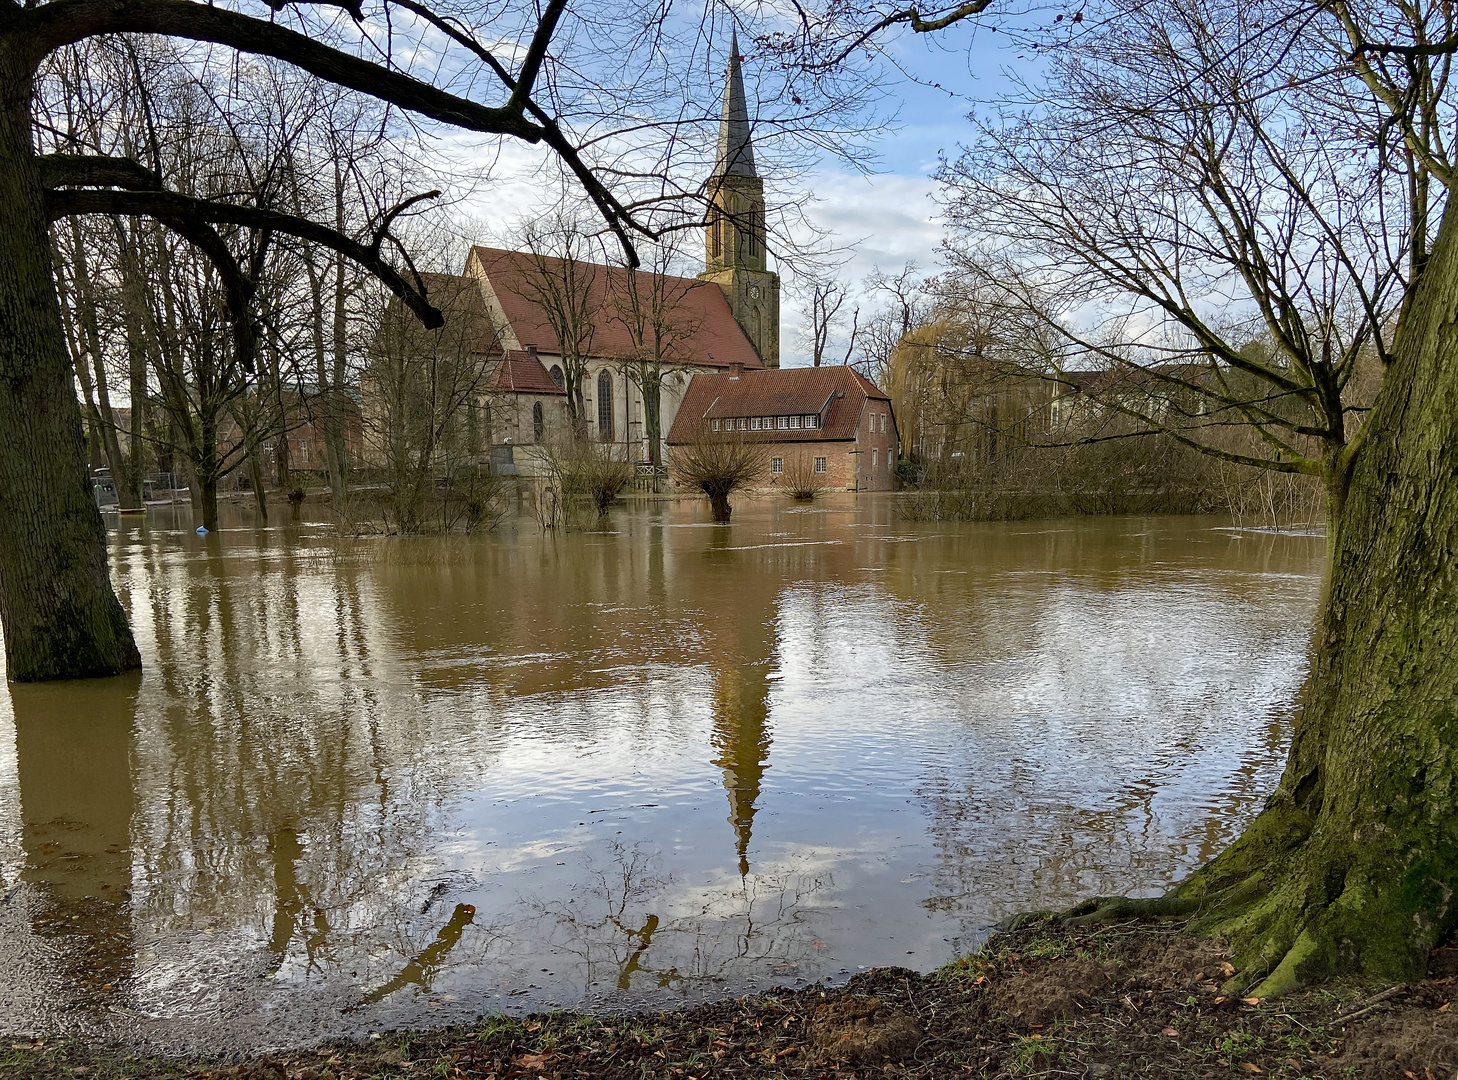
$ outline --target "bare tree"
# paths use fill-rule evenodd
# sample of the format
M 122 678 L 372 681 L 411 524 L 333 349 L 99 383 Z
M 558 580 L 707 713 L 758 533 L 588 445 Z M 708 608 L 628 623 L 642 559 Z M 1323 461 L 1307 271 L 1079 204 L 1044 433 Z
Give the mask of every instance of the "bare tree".
M 1198 7 L 1174 3 L 1129 5 L 1054 63 L 1037 108 L 985 125 L 965 155 L 945 172 L 960 233 L 949 251 L 959 276 L 978 292 L 997 292 L 1000 304 L 1032 313 L 1068 341 L 1061 360 L 1066 366 L 1131 366 L 1198 401 L 1194 415 L 1161 417 L 1124 392 L 1107 400 L 1110 408 L 1211 454 L 1263 468 L 1321 475 L 1327 488 L 1333 543 L 1363 433 L 1359 421 L 1369 403 L 1346 393 L 1364 355 L 1390 362 L 1392 331 L 1407 288 L 1411 229 L 1393 230 L 1392 222 L 1425 222 L 1434 208 L 1417 193 L 1409 168 L 1369 143 L 1361 124 L 1314 130 L 1319 93 L 1291 89 L 1312 79 L 1332 93 L 1342 78 L 1309 70 L 1320 61 L 1303 47 L 1248 35 L 1259 2 L 1214 0 Z M 1222 448 L 1211 434 L 1231 425 L 1251 426 L 1267 445 L 1264 454 L 1244 455 Z M 1347 94 L 1352 111 L 1375 127 L 1380 121 L 1369 96 Z M 1275 351 L 1266 359 L 1241 351 L 1258 334 L 1267 335 Z M 1146 400 L 1164 402 L 1180 396 L 1164 392 Z
M 481 335 L 490 329 L 483 313 L 476 311 L 476 282 L 435 280 L 433 293 L 449 316 L 443 327 L 424 329 L 398 299 L 392 298 L 383 306 L 364 378 L 364 393 L 367 401 L 366 436 L 375 457 L 382 463 L 387 491 L 386 524 L 394 531 L 406 534 L 419 533 L 426 527 L 431 498 L 438 481 L 446 487 L 472 477 L 478 470 L 482 436 L 477 412 L 491 367 L 488 350 L 481 350 Z
M 585 414 L 584 387 L 588 377 L 588 366 L 599 319 L 604 316 L 607 294 L 601 242 L 581 220 L 568 213 L 557 213 L 544 221 L 528 223 L 518 237 L 530 261 L 529 269 L 514 280 L 521 296 L 539 308 L 557 340 L 567 398 L 568 412 L 575 434 L 584 435 L 589 418 Z
M 808 283 L 805 335 L 810 346 L 813 366 L 820 367 L 824 361 L 831 337 L 837 326 L 837 317 L 847 299 L 848 291 L 844 284 L 836 280 L 816 278 Z M 859 310 L 857 308 L 846 353 L 850 355 L 854 348 L 859 324 Z
M 655 466 L 662 464 L 662 397 L 665 380 L 682 371 L 694 358 L 683 354 L 684 343 L 701 328 L 684 303 L 690 289 L 706 287 L 703 283 L 671 273 L 679 255 L 678 234 L 671 234 L 652 248 L 646 267 L 640 270 L 625 269 L 613 279 L 619 284 L 612 297 L 613 315 L 627 330 L 633 345 L 633 354 L 618 365 L 626 380 L 638 388 L 644 404 L 645 431 L 649 462 Z
M 868 302 L 875 305 L 859 325 L 852 344 L 856 350 L 853 366 L 878 385 L 883 385 L 893 352 L 901 341 L 926 320 L 930 306 L 926 296 L 926 285 L 916 263 L 908 262 L 894 276 L 877 269 L 863 282 L 862 291 Z
M 752 487 L 764 479 L 769 467 L 769 459 L 764 446 L 730 434 L 710 432 L 705 424 L 690 442 L 673 448 L 670 453 L 670 470 L 675 480 L 688 487 L 700 490 L 709 498 L 714 522 L 726 523 L 730 520 L 733 510 L 728 497 L 735 492 Z

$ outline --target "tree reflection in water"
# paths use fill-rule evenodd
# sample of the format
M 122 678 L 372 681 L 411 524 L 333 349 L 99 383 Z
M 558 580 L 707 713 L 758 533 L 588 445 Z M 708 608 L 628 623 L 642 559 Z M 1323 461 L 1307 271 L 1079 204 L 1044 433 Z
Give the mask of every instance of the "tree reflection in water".
M 651 986 L 663 989 L 728 982 L 739 984 L 765 974 L 792 975 L 817 961 L 818 924 L 831 913 L 814 905 L 816 895 L 835 889 L 830 874 L 759 873 L 746 878 L 736 890 L 716 887 L 697 890 L 662 869 L 662 855 L 638 846 L 608 845 L 610 866 L 595 865 L 568 898 L 526 898 L 541 925 L 514 927 L 516 933 L 550 940 L 554 951 L 571 956 L 587 989 L 639 989 L 633 977 L 641 973 Z
M 357 1004 L 346 1008 L 355 1009 L 381 1001 L 407 986 L 414 985 L 427 994 L 431 989 L 431 984 L 447 957 L 460 941 L 463 931 L 474 920 L 475 908 L 470 904 L 457 904 L 448 922 L 439 932 L 434 942 L 410 960 L 398 975 L 365 995 Z

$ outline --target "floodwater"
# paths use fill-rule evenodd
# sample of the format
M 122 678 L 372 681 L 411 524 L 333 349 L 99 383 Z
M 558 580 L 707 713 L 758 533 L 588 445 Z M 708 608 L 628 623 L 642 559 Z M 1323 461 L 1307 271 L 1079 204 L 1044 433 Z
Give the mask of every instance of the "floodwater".
M 501 1008 L 661 1006 L 895 964 L 928 969 L 975 945 L 1007 914 L 1106 893 L 1156 894 L 1229 842 L 1278 779 L 1319 583 L 1321 539 L 1235 530 L 1209 518 L 1135 518 L 962 525 L 896 523 L 893 498 L 838 496 L 808 507 L 768 500 L 742 503 L 730 527 L 711 526 L 700 502 L 639 503 L 614 510 L 607 530 L 542 536 L 528 516 L 489 535 L 447 539 L 337 539 L 326 524 L 254 529 L 245 510 L 207 539 L 166 510 L 112 524 L 114 577 L 140 639 L 146 674 L 104 682 L 12 687 L 0 695 L 0 1031 L 92 1033 L 164 1048 L 240 1050 L 467 1019 Z

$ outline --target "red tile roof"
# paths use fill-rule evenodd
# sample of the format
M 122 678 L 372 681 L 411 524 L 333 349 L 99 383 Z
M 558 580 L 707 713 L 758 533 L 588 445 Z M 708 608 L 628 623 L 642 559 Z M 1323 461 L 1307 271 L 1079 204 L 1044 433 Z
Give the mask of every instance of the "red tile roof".
M 508 351 L 492 372 L 486 383 L 486 390 L 519 393 L 565 395 L 565 390 L 557 384 L 539 358 L 527 352 Z
M 752 370 L 763 367 L 757 353 L 739 326 L 720 287 L 710 281 L 672 276 L 664 280 L 664 294 L 672 300 L 669 315 L 671 328 L 664 343 L 669 362 L 726 368 L 734 362 Z M 560 344 L 540 300 L 541 289 L 534 284 L 561 268 L 561 260 L 476 245 L 469 256 L 479 262 L 520 345 L 536 345 L 542 353 L 560 354 Z M 651 296 L 652 274 L 599 264 L 579 263 L 579 271 L 591 275 L 587 289 L 590 308 L 600 313 L 588 351 L 594 357 L 629 358 L 637 352 L 629 326 L 632 320 L 626 316 L 632 274 L 636 274 L 640 296 Z
M 844 441 L 854 439 L 866 400 L 885 401 L 889 410 L 889 397 L 853 369 L 843 366 L 744 371 L 737 380 L 728 374 L 696 374 L 691 380 L 666 441 L 676 446 L 692 441 L 705 421 L 715 418 L 822 414 L 822 426 L 814 429 L 777 429 L 744 432 L 751 441 L 775 442 L 794 441 Z

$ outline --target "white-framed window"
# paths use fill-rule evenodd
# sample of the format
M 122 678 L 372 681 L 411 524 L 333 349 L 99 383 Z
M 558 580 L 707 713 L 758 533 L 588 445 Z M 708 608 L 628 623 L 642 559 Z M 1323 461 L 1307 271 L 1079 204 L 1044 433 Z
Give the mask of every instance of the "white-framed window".
M 776 417 L 776 425 L 778 429 L 788 429 L 789 425 L 789 418 L 785 416 Z
M 877 471 L 879 463 L 879 455 L 877 451 L 873 449 L 871 452 L 871 469 L 873 473 Z
M 777 474 L 783 473 L 783 458 L 776 457 L 772 459 L 772 473 Z
M 812 415 L 804 417 L 804 424 L 805 428 L 814 429 L 818 428 L 819 415 Z
M 712 430 L 716 432 L 720 431 L 721 424 L 719 419 L 714 419 L 711 423 Z
M 879 429 L 881 433 L 886 433 L 887 414 L 883 413 L 880 416 L 880 422 Z
M 802 418 L 799 416 L 794 416 L 789 418 L 789 425 L 791 429 L 800 429 L 802 426 Z
M 888 448 L 887 453 L 887 466 L 888 470 L 894 470 L 894 450 Z
M 824 457 L 816 457 L 814 460 L 814 473 L 823 474 L 827 472 L 827 459 Z
M 760 417 L 752 417 L 750 420 L 750 430 L 759 430 L 760 426 Z

